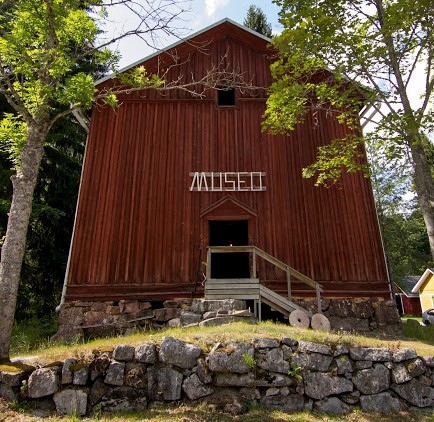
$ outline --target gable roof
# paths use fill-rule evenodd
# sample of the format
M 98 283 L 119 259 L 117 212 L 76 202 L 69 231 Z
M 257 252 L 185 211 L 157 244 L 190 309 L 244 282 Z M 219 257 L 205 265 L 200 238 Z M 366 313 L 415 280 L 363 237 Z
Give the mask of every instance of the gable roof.
M 184 38 L 181 39 L 165 48 L 159 50 L 119 70 L 118 73 L 122 73 L 156 57 L 165 52 L 168 52 L 175 49 L 183 44 L 188 44 L 194 48 L 198 48 L 197 43 L 203 42 L 210 39 L 221 38 L 229 34 L 235 38 L 240 38 L 243 34 L 250 39 L 250 44 L 255 38 L 268 45 L 271 39 L 228 18 L 225 18 L 217 22 Z M 95 82 L 95 86 L 112 79 L 116 74 L 110 74 L 100 79 Z
M 434 271 L 428 268 L 427 268 L 414 287 L 411 291 L 413 293 L 417 293 L 423 285 L 430 275 L 434 275 Z

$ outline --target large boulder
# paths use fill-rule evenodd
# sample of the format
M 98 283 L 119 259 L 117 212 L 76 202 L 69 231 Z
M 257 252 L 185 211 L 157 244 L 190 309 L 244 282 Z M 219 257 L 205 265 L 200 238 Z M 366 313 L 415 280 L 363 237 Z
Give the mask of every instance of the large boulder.
M 358 371 L 352 379 L 354 384 L 359 391 L 364 394 L 374 394 L 379 393 L 388 389 L 390 385 L 390 373 L 388 369 L 382 364 L 375 364 L 373 368 Z
M 353 383 L 349 380 L 339 377 L 334 377 L 328 374 L 322 373 L 308 373 L 304 375 L 304 381 L 305 393 L 310 397 L 317 400 L 321 400 L 325 397 L 353 391 Z
M 289 363 L 283 359 L 283 353 L 281 349 L 276 348 L 266 351 L 258 351 L 255 356 L 256 363 L 258 367 L 268 371 L 282 373 L 287 374 L 290 368 Z
M 155 344 L 148 343 L 150 344 L 144 344 L 140 346 L 137 347 L 135 351 L 135 359 L 140 362 L 148 364 L 153 364 L 157 362 L 157 352 Z
M 293 367 L 301 367 L 307 370 L 319 371 L 323 372 L 327 372 L 334 357 L 316 353 L 295 353 L 292 358 L 291 365 Z
M 38 369 L 31 374 L 29 378 L 28 385 L 28 391 L 29 397 L 34 398 L 38 398 L 47 396 L 51 395 L 55 393 L 59 390 L 60 382 L 59 371 L 57 367 L 51 367 L 49 368 L 44 368 Z
M 400 396 L 406 400 L 413 405 L 421 408 L 431 406 L 433 406 L 434 402 L 434 389 L 430 387 L 426 386 L 416 379 L 412 379 L 410 382 L 398 385 L 392 385 L 392 389 Z
M 118 361 L 115 361 L 111 362 L 107 370 L 104 382 L 107 384 L 117 386 L 122 386 L 124 383 L 124 381 L 125 363 L 117 362 Z
M 203 384 L 200 380 L 197 374 L 195 373 L 185 379 L 183 383 L 182 387 L 187 396 L 191 400 L 196 400 L 203 397 L 210 395 L 214 392 L 214 387 L 207 385 Z
M 398 399 L 394 397 L 388 392 L 383 392 L 378 394 L 361 396 L 360 401 L 361 411 L 369 413 L 380 413 L 385 414 L 398 413 L 401 409 L 401 405 Z
M 122 361 L 129 361 L 133 359 L 135 355 L 135 348 L 132 346 L 124 344 L 120 344 L 115 347 L 113 353 L 113 357 L 115 360 Z
M 181 397 L 181 392 L 183 377 L 181 373 L 167 366 L 160 367 L 152 366 L 147 369 L 148 387 L 148 391 L 151 397 L 155 400 L 179 400 Z
M 254 347 L 250 344 L 242 342 L 230 342 L 224 347 L 214 347 L 209 354 L 209 369 L 214 372 L 243 373 L 247 373 L 251 368 L 249 360 L 254 357 Z
M 196 366 L 197 358 L 201 355 L 202 351 L 200 348 L 191 344 L 188 344 L 183 341 L 170 337 L 164 337 L 161 344 L 159 352 L 159 358 L 161 362 L 175 365 L 185 369 L 190 369 Z
M 377 362 L 392 361 L 392 353 L 389 349 L 385 348 L 350 348 L 350 355 L 353 360 L 358 361 L 370 361 Z
M 317 412 L 331 414 L 337 416 L 342 416 L 352 411 L 352 407 L 342 401 L 336 397 L 327 397 L 322 400 L 318 401 L 314 403 L 314 408 Z
M 84 391 L 78 390 L 67 389 L 60 392 L 55 393 L 53 398 L 56 406 L 56 410 L 59 415 L 70 415 L 83 416 L 86 414 L 87 404 L 87 400 L 88 396 Z

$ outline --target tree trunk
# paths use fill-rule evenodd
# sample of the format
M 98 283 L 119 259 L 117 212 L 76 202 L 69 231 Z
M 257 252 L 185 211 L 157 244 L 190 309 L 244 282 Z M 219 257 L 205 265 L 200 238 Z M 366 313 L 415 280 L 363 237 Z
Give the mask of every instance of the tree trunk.
M 431 253 L 434 261 L 434 182 L 431 175 L 431 171 L 421 139 L 418 141 L 409 142 L 411 154 L 413 160 L 414 176 L 414 182 L 418 198 L 418 202 L 421 209 L 422 215 L 425 223 L 428 236 Z
M 27 231 L 31 212 L 33 196 L 43 152 L 43 144 L 48 131 L 38 128 L 35 123 L 27 126 L 27 142 L 21 153 L 21 163 L 19 171 L 12 177 L 13 193 L 6 234 L 1 252 L 0 275 L 0 361 L 9 360 L 10 342 L 14 318 L 16 302 L 22 263 L 24 256 Z

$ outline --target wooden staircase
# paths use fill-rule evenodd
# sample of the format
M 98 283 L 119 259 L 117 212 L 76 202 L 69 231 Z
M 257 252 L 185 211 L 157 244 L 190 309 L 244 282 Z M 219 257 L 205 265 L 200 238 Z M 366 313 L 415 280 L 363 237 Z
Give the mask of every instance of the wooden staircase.
M 205 299 L 231 299 L 254 300 L 255 308 L 255 314 L 261 321 L 261 302 L 265 303 L 274 309 L 287 316 L 294 310 L 305 311 L 310 317 L 312 313 L 307 311 L 295 303 L 291 300 L 291 277 L 294 277 L 303 282 L 316 290 L 318 312 L 321 313 L 321 300 L 320 295 L 323 290 L 321 285 L 258 248 L 253 246 L 234 246 L 228 247 L 222 246 L 208 247 L 207 262 L 207 270 L 205 286 Z M 253 254 L 251 273 L 251 278 L 227 279 L 221 279 L 211 278 L 211 257 L 213 253 L 238 253 L 241 252 L 247 252 Z M 286 272 L 287 276 L 287 281 L 288 297 L 285 297 L 262 285 L 257 277 L 256 267 L 257 257 L 262 258 Z

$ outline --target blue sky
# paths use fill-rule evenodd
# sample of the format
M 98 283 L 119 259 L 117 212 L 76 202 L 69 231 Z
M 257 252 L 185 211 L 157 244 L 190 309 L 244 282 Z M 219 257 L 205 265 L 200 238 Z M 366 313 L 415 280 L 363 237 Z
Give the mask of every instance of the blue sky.
M 183 32 L 187 35 L 200 30 L 226 17 L 231 19 L 241 24 L 246 16 L 248 8 L 252 4 L 262 9 L 273 28 L 273 32 L 277 33 L 282 30 L 278 22 L 278 16 L 279 8 L 270 0 L 191 0 L 191 11 L 182 15 L 184 22 L 180 24 L 187 29 Z M 152 53 L 152 50 L 142 41 L 136 37 L 131 37 L 119 43 L 116 47 L 120 52 L 122 57 L 120 63 L 121 68 L 129 65 L 143 58 Z M 111 31 L 120 31 L 128 27 L 131 23 L 131 17 L 121 12 L 117 11 L 111 15 L 112 24 Z M 159 48 L 163 48 L 177 41 L 177 39 L 166 37 L 159 40 Z

